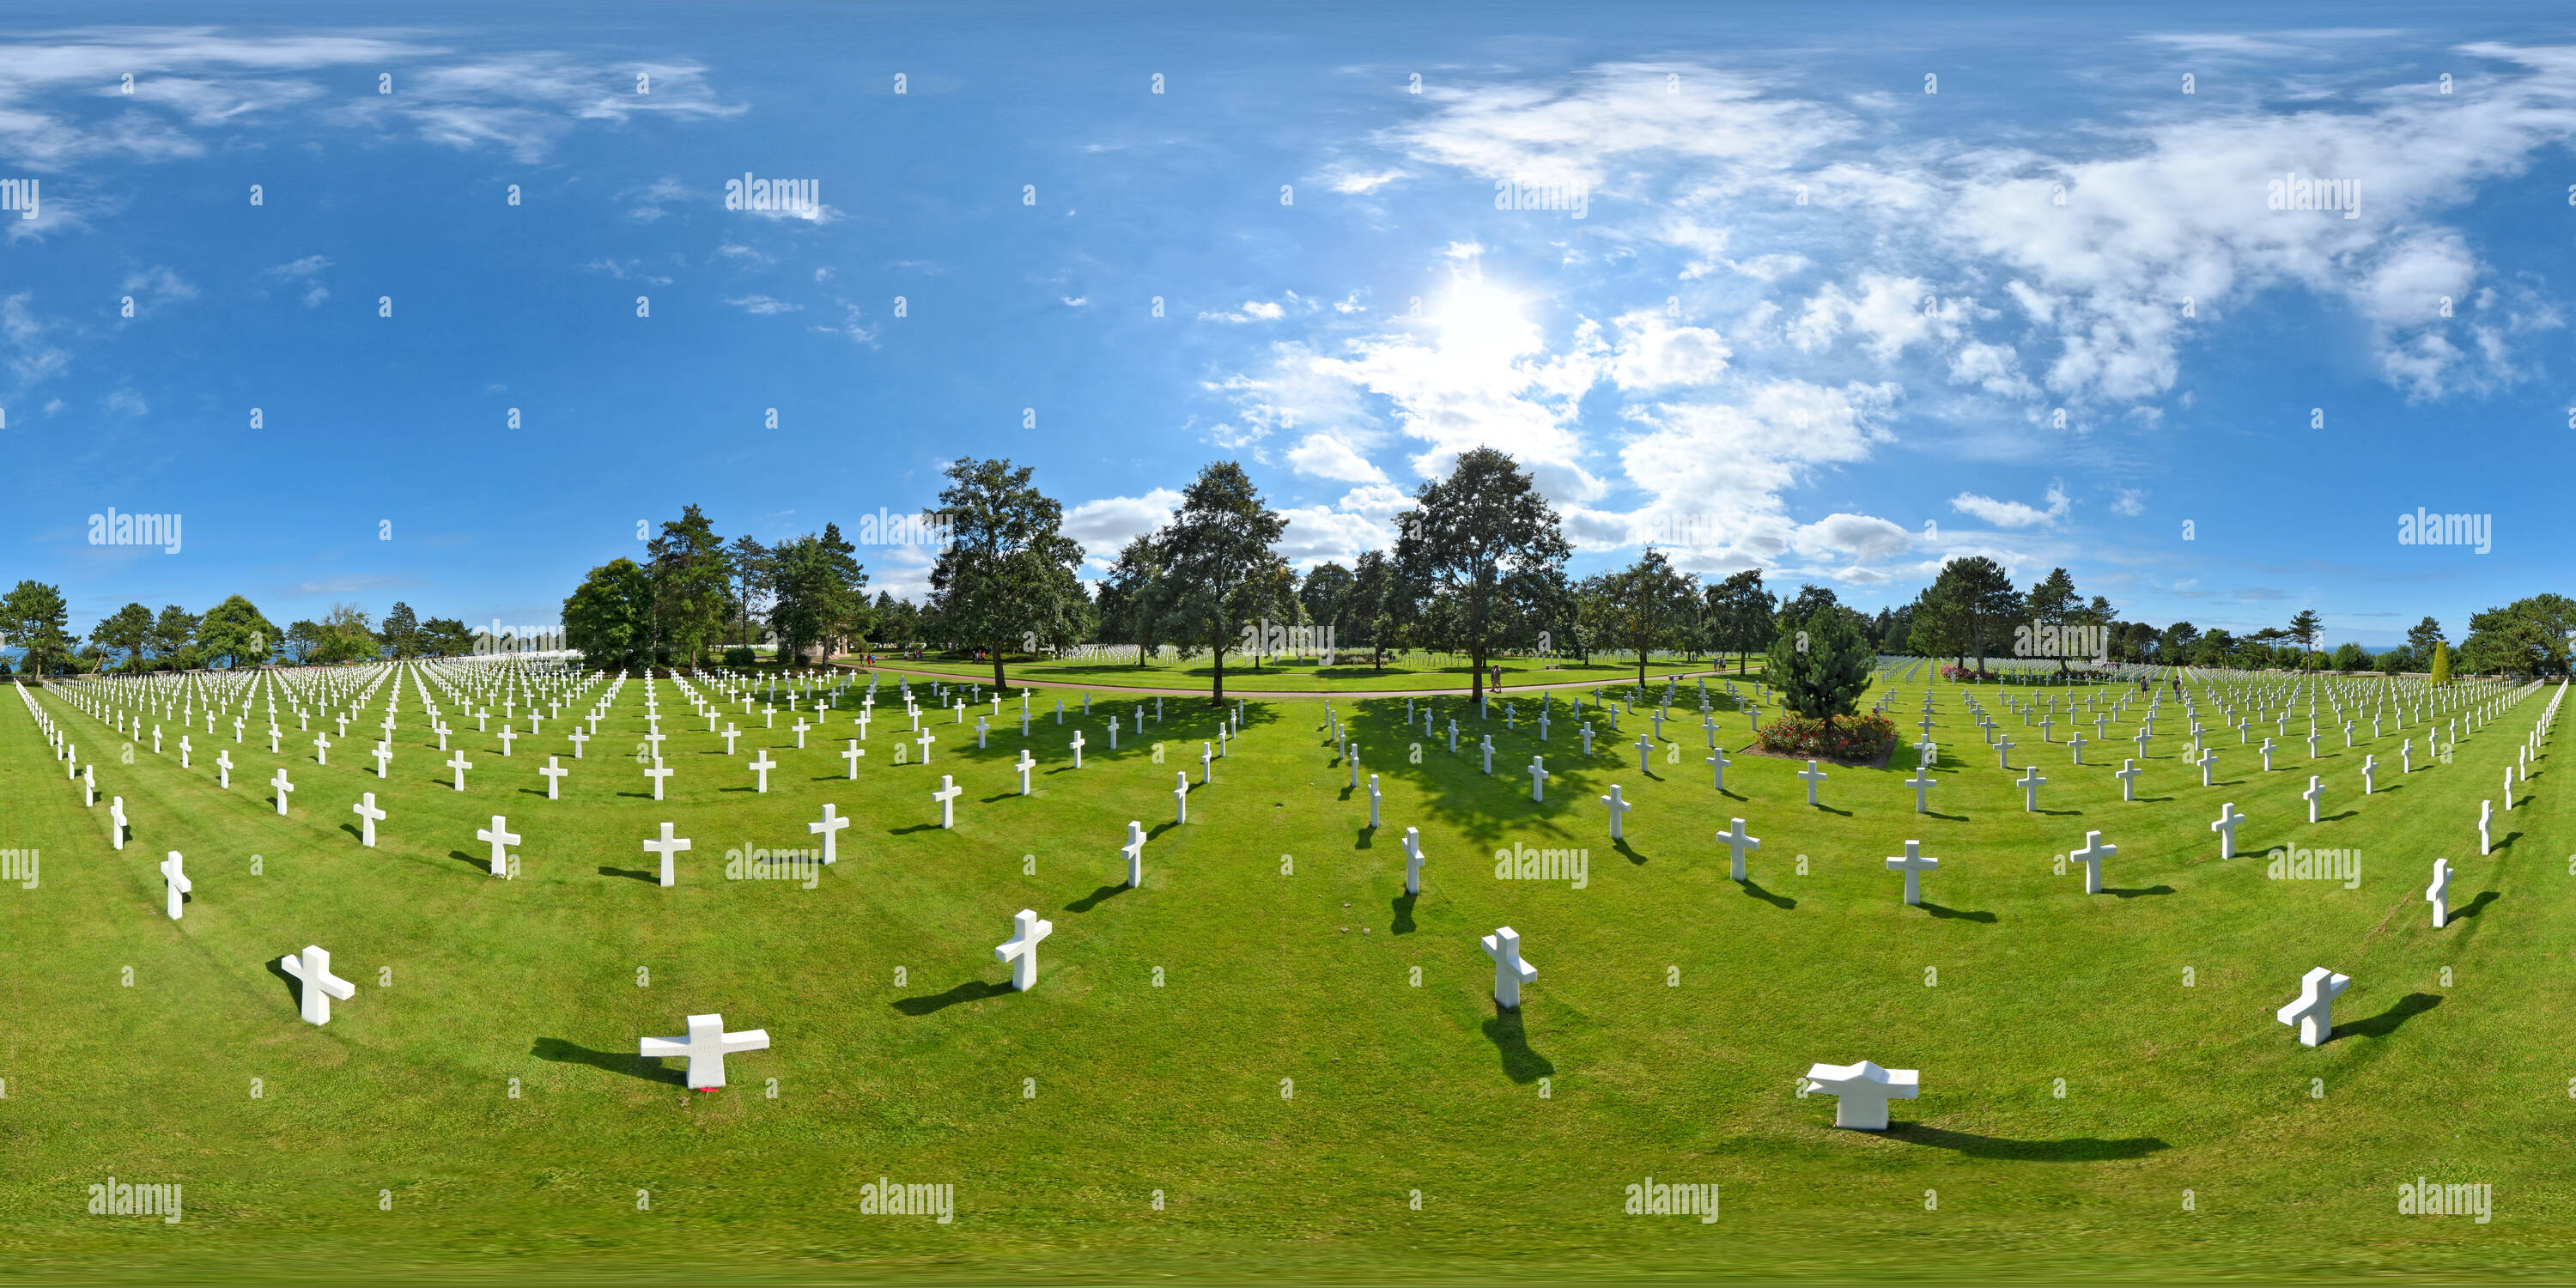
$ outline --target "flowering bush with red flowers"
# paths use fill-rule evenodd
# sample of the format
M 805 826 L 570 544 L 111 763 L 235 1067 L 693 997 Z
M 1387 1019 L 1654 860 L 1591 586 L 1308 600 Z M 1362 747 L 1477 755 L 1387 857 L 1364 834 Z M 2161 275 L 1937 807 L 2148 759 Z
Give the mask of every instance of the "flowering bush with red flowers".
M 1765 722 L 1758 731 L 1756 745 L 1764 752 L 1787 757 L 1862 762 L 1874 761 L 1890 753 L 1898 737 L 1892 722 L 1883 715 L 1873 714 L 1843 718 L 1829 725 L 1825 720 L 1784 714 Z
M 1940 667 L 1940 673 L 1944 678 L 1955 682 L 1968 683 L 1995 682 L 1997 678 L 1996 673 L 1946 664 Z

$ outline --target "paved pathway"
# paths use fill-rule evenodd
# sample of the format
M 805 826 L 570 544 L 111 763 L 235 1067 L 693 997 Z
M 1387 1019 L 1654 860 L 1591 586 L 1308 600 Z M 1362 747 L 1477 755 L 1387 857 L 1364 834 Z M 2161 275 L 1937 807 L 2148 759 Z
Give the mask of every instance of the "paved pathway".
M 1471 696 L 1466 688 L 1424 689 L 1321 689 L 1288 691 L 1247 689 L 1229 686 L 1227 697 L 1270 700 L 1280 699 L 1336 697 L 1373 698 L 1426 698 Z M 1050 687 L 1151 695 L 1210 696 L 1209 689 L 1120 685 L 1022 678 L 1017 682 L 1024 687 Z M 1615 680 L 1584 680 L 1537 684 L 1522 684 L 1489 691 L 1507 697 L 1518 693 L 1593 688 L 1636 683 L 1632 677 Z M 857 671 L 875 671 L 965 683 L 981 683 L 990 676 L 967 676 L 952 672 L 881 665 L 849 667 Z M 1714 669 L 1666 674 L 1678 679 L 1705 677 L 1734 678 L 1734 673 Z M 1649 678 L 1649 683 L 1666 677 L 1661 674 Z

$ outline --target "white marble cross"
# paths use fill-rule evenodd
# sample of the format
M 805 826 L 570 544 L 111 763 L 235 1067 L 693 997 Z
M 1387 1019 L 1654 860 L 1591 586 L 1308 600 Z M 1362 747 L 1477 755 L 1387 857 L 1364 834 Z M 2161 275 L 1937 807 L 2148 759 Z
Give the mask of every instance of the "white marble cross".
M 1731 829 L 1719 831 L 1716 835 L 1718 841 L 1728 846 L 1731 854 L 1730 871 L 1731 880 L 1746 881 L 1746 852 L 1760 849 L 1761 841 L 1745 832 L 1745 821 L 1738 817 L 1731 819 Z
M 177 851 L 170 851 L 159 869 L 165 880 L 167 916 L 174 920 L 182 918 L 183 896 L 192 891 L 193 887 L 183 870 L 183 855 Z M 2436 925 L 2440 925 L 2440 911 L 2437 903 Z
M 1513 928 L 1506 926 L 1480 939 L 1483 950 L 1494 961 L 1496 970 L 1494 996 L 1498 1006 L 1507 1009 L 1516 1009 L 1521 1005 L 1520 991 L 1522 985 L 1537 976 L 1536 968 L 1521 959 L 1520 937 Z
M 446 765 L 454 772 L 453 789 L 460 792 L 464 789 L 464 772 L 474 767 L 470 762 L 464 760 L 461 747 L 452 753 L 452 758 Z
M 547 765 L 536 771 L 547 777 L 548 787 L 548 800 L 559 800 L 559 783 L 561 778 L 569 773 L 568 769 L 559 766 L 559 756 L 549 755 Z
M 648 851 L 658 853 L 660 860 L 659 884 L 665 888 L 675 886 L 674 854 L 692 849 L 692 842 L 686 838 L 675 838 L 673 823 L 664 822 L 659 825 L 661 834 L 658 840 L 649 838 L 641 844 Z
M 389 743 L 380 743 L 369 753 L 376 762 L 376 772 L 380 780 L 386 778 L 392 752 Z
M 1609 810 L 1609 836 L 1615 842 L 1621 840 L 1624 814 L 1634 807 L 1623 799 L 1620 785 L 1613 783 L 1608 794 L 1598 799 Z
M 489 843 L 491 848 L 490 875 L 505 877 L 509 875 L 509 858 L 506 847 L 522 840 L 520 836 L 507 831 L 505 816 L 494 815 L 489 829 L 477 829 L 476 839 Z
M 1527 771 L 1531 780 L 1532 802 L 1544 802 L 1544 781 L 1552 775 L 1543 767 L 1543 757 L 1534 756 Z
M 1128 863 L 1127 888 L 1141 888 L 1141 852 L 1146 839 L 1140 821 L 1131 820 L 1129 825 L 1128 840 L 1121 850 Z
M 1806 764 L 1806 768 L 1795 775 L 1806 782 L 1807 803 L 1811 806 L 1818 806 L 1817 785 L 1830 776 L 1819 769 L 1817 760 L 1809 759 Z
M 1082 766 L 1082 753 L 1085 745 L 1085 741 L 1082 731 L 1077 729 L 1070 742 L 1070 746 L 1073 758 L 1073 768 L 1079 770 Z
M 1914 775 L 1903 781 L 1915 790 L 1917 798 L 1916 810 L 1918 814 L 1927 812 L 1926 803 L 1926 794 L 1929 789 L 1937 785 L 1937 780 L 1923 769 L 1919 768 Z M 2035 765 L 2030 772 L 2036 773 Z
M 317 946 L 307 945 L 300 954 L 283 957 L 279 963 L 281 969 L 301 982 L 300 999 L 301 1016 L 306 1022 L 326 1026 L 330 1021 L 330 999 L 348 1000 L 354 996 L 354 985 L 333 975 L 330 969 L 330 954 Z
M 2124 759 L 2122 769 L 2112 775 L 2122 781 L 2123 801 L 2134 801 L 2134 781 L 2143 771 L 2137 768 L 2133 759 Z
M 1885 859 L 1887 869 L 1904 871 L 1905 878 L 1904 903 L 1910 906 L 1920 905 L 1920 877 L 1925 872 L 1937 870 L 1939 859 L 1919 854 L 1919 840 L 1907 840 L 1905 844 L 1905 854 L 1901 856 L 1890 856 Z
M 111 818 L 113 848 L 119 851 L 123 848 L 127 824 L 121 796 L 112 799 L 109 813 Z
M 2331 1007 L 2334 1000 L 2350 986 L 2350 977 L 2319 966 L 2310 970 L 2303 976 L 2299 998 L 2277 1009 L 2276 1017 L 2279 1022 L 2298 1026 L 2298 1041 L 2304 1046 L 2316 1047 L 2329 1038 L 2332 1030 Z
M 735 743 L 740 735 L 738 729 L 729 724 L 722 734 L 726 744 L 726 752 L 728 756 L 735 754 Z
M 1023 909 L 1014 915 L 1014 932 L 1012 938 L 994 949 L 995 960 L 1012 964 L 1012 987 L 1018 991 L 1026 991 L 1034 986 L 1038 976 L 1037 945 L 1052 933 L 1052 921 L 1039 919 L 1033 910 Z
M 1640 773 L 1651 776 L 1649 761 L 1652 745 L 1648 737 L 1642 734 L 1634 744 L 1640 755 Z
M 584 759 L 583 750 L 585 745 L 591 736 L 576 727 L 568 736 L 575 746 L 576 761 Z
M 2506 810 L 2511 811 L 2514 807 L 2514 775 L 2511 767 L 2507 767 L 2504 772 L 2504 801 Z
M 327 753 L 329 746 L 329 735 L 325 733 L 318 733 L 313 741 L 316 748 L 316 760 L 318 765 L 327 765 Z
M 2088 894 L 2103 893 L 2102 862 L 2117 853 L 2116 845 L 2100 842 L 2100 831 L 2087 831 L 2084 847 L 2069 853 L 2068 857 L 2085 866 L 2084 891 Z
M 942 774 L 942 788 L 932 793 L 933 798 L 939 802 L 942 813 L 941 825 L 943 829 L 953 829 L 953 808 L 955 799 L 962 793 L 962 788 L 954 784 L 951 775 Z
M 757 792 L 765 795 L 767 788 L 766 780 L 768 771 L 777 768 L 777 763 L 769 759 L 765 747 L 757 753 L 757 757 L 745 766 L 757 775 Z
M 2048 780 L 2039 775 L 2036 764 L 2026 769 L 2025 775 L 2014 782 L 2025 790 L 2025 812 L 2036 812 L 2036 800 L 2038 788 L 2046 784 Z
M 2454 874 L 2446 859 L 2437 858 L 2434 865 L 2432 881 L 2423 896 L 2432 906 L 2432 926 L 2437 929 L 2444 928 L 2447 920 L 2447 893 Z M 173 903 L 173 916 L 177 914 Z
M 362 793 L 362 800 L 351 808 L 361 818 L 362 846 L 366 848 L 374 848 L 376 844 L 375 825 L 387 817 L 387 812 L 377 806 L 374 792 Z
M 659 801 L 664 799 L 664 780 L 674 773 L 673 769 L 662 764 L 657 758 L 652 765 L 642 772 L 652 781 L 653 799 Z
M 808 832 L 822 837 L 822 862 L 827 865 L 836 864 L 836 834 L 850 826 L 851 822 L 849 818 L 837 815 L 835 803 L 827 802 L 822 807 L 822 817 L 820 821 L 807 824 Z
M 516 736 L 515 729 L 506 725 L 498 734 L 502 744 L 503 753 L 506 758 L 512 754 L 511 748 Z
M 1889 1124 L 1888 1104 L 1891 1099 L 1916 1099 L 1919 1095 L 1919 1070 L 1888 1070 L 1867 1060 L 1847 1066 L 1813 1064 L 1807 1073 L 1804 1091 L 1810 1094 L 1829 1094 L 1838 1097 L 1835 1125 L 1841 1128 L 1864 1130 L 1886 1130 Z
M 288 796 L 296 788 L 288 780 L 282 764 L 277 770 L 269 785 L 275 790 L 276 811 L 278 815 L 283 816 L 288 813 Z
M 2490 828 L 2492 823 L 2493 807 L 2493 800 L 2482 800 L 2478 824 L 2480 839 L 2480 852 L 2482 856 L 2491 854 Z
M 2008 736 L 1997 737 L 1996 743 L 1998 751 L 1998 769 L 2009 770 L 2009 752 L 2014 745 Z
M 2209 825 L 2209 829 L 2222 835 L 2222 860 L 2232 859 L 2236 830 L 2245 820 L 2246 816 L 2236 812 L 2232 802 L 2223 803 L 2221 816 Z
M 665 1038 L 646 1037 L 639 1040 L 639 1055 L 648 1059 L 684 1057 L 689 1061 L 683 1083 L 693 1091 L 712 1091 L 726 1086 L 724 1059 L 729 1054 L 768 1049 L 771 1041 L 764 1029 L 729 1033 L 724 1030 L 721 1014 L 687 1015 L 685 1036 Z
M 1176 823 L 1185 824 L 1187 820 L 1187 808 L 1189 787 L 1186 771 L 1176 771 L 1176 785 L 1174 792 L 1176 811 Z
M 840 755 L 847 763 L 847 778 L 855 781 L 858 762 L 865 754 L 865 750 L 859 747 L 857 739 L 849 739 L 845 749 Z
M 933 734 L 925 729 L 919 731 L 914 738 L 919 747 L 919 763 L 925 765 L 930 764 L 930 748 L 937 740 Z
M 1402 843 L 1406 854 L 1406 868 L 1405 887 L 1407 895 L 1418 895 L 1420 891 L 1420 870 L 1427 859 L 1419 843 L 1418 830 L 1413 827 L 1407 827 Z

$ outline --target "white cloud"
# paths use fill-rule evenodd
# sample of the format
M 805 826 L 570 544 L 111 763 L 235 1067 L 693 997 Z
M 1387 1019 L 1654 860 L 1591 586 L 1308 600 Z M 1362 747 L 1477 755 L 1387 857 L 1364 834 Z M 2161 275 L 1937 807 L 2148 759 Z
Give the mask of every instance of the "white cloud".
M 1611 369 L 1612 378 L 1622 391 L 1647 392 L 1711 383 L 1726 371 L 1731 351 L 1722 337 L 1714 329 L 1672 324 L 1662 314 L 1646 309 L 1623 314 L 1614 321 L 1622 334 Z
M 148 316 L 166 304 L 196 299 L 200 291 L 167 267 L 153 266 L 127 275 L 122 282 L 122 292 L 134 299 L 136 317 Z
M 1344 437 L 1329 431 L 1310 434 L 1286 455 L 1287 462 L 1301 475 L 1361 484 L 1383 484 L 1387 478 L 1384 472 L 1361 456 Z
M 1198 320 L 1226 323 L 1241 323 L 1276 320 L 1284 316 L 1285 308 L 1277 302 L 1247 301 L 1240 309 L 1198 313 Z
M 763 294 L 755 294 L 739 298 L 726 298 L 725 303 L 740 308 L 751 314 L 765 316 L 800 310 L 802 306 L 782 301 Z
M 1386 519 L 1413 507 L 1413 498 L 1390 484 L 1376 483 L 1355 488 L 1345 494 L 1337 504 L 1339 509 L 1380 519 Z
M 1063 531 L 1084 546 L 1089 561 L 1105 567 L 1131 539 L 1154 531 L 1167 521 L 1183 499 L 1178 491 L 1159 487 L 1140 497 L 1115 497 L 1096 499 L 1073 507 L 1065 513 Z
M 1390 526 L 1367 515 L 1323 506 L 1282 509 L 1287 525 L 1277 549 L 1281 556 L 1302 570 L 1328 560 L 1349 564 L 1367 550 L 1390 548 L 1395 537 Z
M 107 410 L 130 417 L 138 417 L 149 412 L 149 406 L 141 396 L 129 388 L 121 388 L 111 392 L 106 401 Z
M 2126 517 L 2136 517 L 2144 514 L 2145 510 L 2144 499 L 2145 493 L 2139 489 L 2117 488 L 2116 498 L 2111 508 L 2114 513 Z
M 1999 500 L 1964 491 L 1950 500 L 1951 507 L 1995 527 L 2021 529 L 2043 524 L 2052 526 L 2069 512 L 2070 499 L 2060 485 L 2052 483 L 2045 493 L 2046 509 L 2037 508 L 2021 502 Z

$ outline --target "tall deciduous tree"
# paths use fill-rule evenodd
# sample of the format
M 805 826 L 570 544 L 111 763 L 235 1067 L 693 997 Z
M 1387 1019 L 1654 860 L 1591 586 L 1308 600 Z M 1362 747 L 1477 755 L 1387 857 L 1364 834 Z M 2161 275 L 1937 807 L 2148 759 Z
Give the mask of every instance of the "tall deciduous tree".
M 1652 649 L 1680 647 L 1696 625 L 1695 603 L 1700 589 L 1695 579 L 1674 568 L 1662 552 L 1650 546 L 1629 568 L 1588 577 L 1579 591 L 1586 628 L 1602 646 L 1635 652 L 1639 685 L 1645 684 L 1648 655 Z
M 1131 538 L 1102 582 L 1095 604 L 1104 642 L 1132 644 L 1137 648 L 1137 665 L 1141 669 L 1162 641 L 1161 628 L 1166 609 L 1164 598 L 1168 589 L 1165 581 L 1162 554 L 1151 534 Z
M 1737 653 L 1740 674 L 1745 672 L 1750 652 L 1767 650 L 1773 638 L 1774 602 L 1764 585 L 1761 569 L 1747 569 L 1730 575 L 1704 591 L 1712 648 Z
M 1090 599 L 1076 577 L 1085 552 L 1080 545 L 1062 532 L 1062 506 L 1032 486 L 1033 468 L 1012 466 L 1008 460 L 965 457 L 950 464 L 938 512 L 949 526 L 951 539 L 931 569 L 929 607 L 951 641 L 979 645 L 990 652 L 996 690 L 1007 690 L 1006 657 L 1011 650 L 1070 644 L 1085 625 Z
M 1496 631 L 1518 615 L 1504 597 L 1536 583 L 1525 576 L 1560 568 L 1571 553 L 1556 512 L 1510 455 L 1484 446 L 1461 454 L 1448 478 L 1426 482 L 1415 492 L 1415 508 L 1398 516 L 1395 559 L 1404 577 L 1429 589 L 1438 633 L 1449 646 L 1468 655 L 1473 669 L 1470 698 L 1481 702 L 1487 660 L 1495 644 Z
M 209 659 L 221 658 L 228 667 L 266 663 L 279 647 L 281 639 L 279 630 L 244 597 L 237 594 L 229 597 L 208 611 L 199 626 L 200 646 Z
M 592 569 L 575 592 L 564 601 L 562 619 L 566 646 L 583 654 L 586 662 L 597 667 L 639 668 L 649 656 L 654 636 L 654 590 L 650 573 L 632 560 L 621 558 Z M 462 624 L 434 618 L 424 625 L 424 634 L 442 654 L 451 646 L 444 628 L 453 625 L 461 634 Z
M 1255 617 L 1286 564 L 1274 550 L 1287 525 L 1284 517 L 1268 507 L 1238 462 L 1209 463 L 1186 490 L 1169 523 L 1158 536 L 1171 591 L 1166 619 L 1177 642 L 1192 648 L 1208 648 L 1214 660 L 1213 700 L 1223 703 L 1224 656 L 1235 643 L 1240 624 Z
M 746 647 L 752 642 L 751 625 L 760 611 L 762 598 L 774 592 L 775 570 L 770 549 L 752 536 L 746 534 L 736 537 L 726 550 L 726 563 L 731 585 L 732 608 L 737 628 L 737 641 Z
M 844 539 L 835 524 L 828 523 L 820 537 L 811 534 L 783 542 L 766 555 L 767 575 L 774 600 L 770 614 L 781 662 L 797 659 L 807 647 L 822 646 L 828 657 L 834 643 L 860 633 L 869 615 L 864 588 L 868 578 L 855 556 L 855 547 Z
M 145 648 L 149 640 L 155 620 L 150 610 L 138 602 L 131 602 L 101 621 L 93 634 L 93 638 L 103 649 L 126 652 L 129 671 L 140 672 Z
M 1966 650 L 1974 653 L 1981 673 L 1992 648 L 2009 639 L 2011 626 L 2022 610 L 2022 601 L 2007 572 L 1996 560 L 1980 555 L 1956 559 L 1945 564 L 1936 585 L 1943 579 L 1950 580 L 1950 602 L 1955 605 L 1965 637 Z

